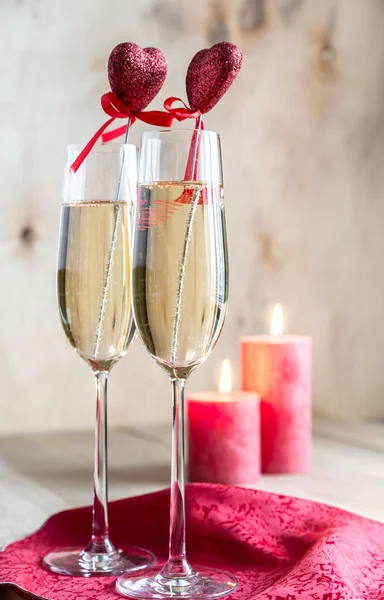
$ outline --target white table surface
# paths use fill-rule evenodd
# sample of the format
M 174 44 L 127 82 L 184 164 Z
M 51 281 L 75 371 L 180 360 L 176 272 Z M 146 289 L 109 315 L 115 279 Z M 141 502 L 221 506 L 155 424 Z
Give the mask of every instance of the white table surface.
M 40 435 L 8 438 L 0 438 L 0 547 L 33 531 L 40 526 L 49 515 L 60 510 L 90 503 L 92 498 L 93 432 L 80 433 Z M 336 424 L 318 423 L 314 430 L 312 467 L 309 475 L 263 476 L 248 487 L 320 501 L 384 522 L 384 426 L 341 426 Z M 110 500 L 157 490 L 168 486 L 170 474 L 170 427 L 110 431 L 109 478 Z M 0 597 L 11 598 L 3 589 Z

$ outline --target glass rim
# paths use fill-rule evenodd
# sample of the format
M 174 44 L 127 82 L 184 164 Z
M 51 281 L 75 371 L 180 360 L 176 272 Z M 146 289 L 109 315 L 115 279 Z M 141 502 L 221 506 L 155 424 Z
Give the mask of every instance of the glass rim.
M 132 148 L 138 151 L 138 145 L 131 143 L 108 142 L 104 143 L 98 141 L 92 148 L 88 154 L 97 153 L 101 154 L 108 151 L 108 149 L 113 150 L 117 150 L 123 147 Z M 77 151 L 81 152 L 84 148 L 86 144 L 75 143 L 71 143 L 66 146 L 67 151 L 71 150 L 73 151 Z
M 158 134 L 176 133 L 187 133 L 191 134 L 194 132 L 198 132 L 202 134 L 207 134 L 217 136 L 215 137 L 220 138 L 220 136 L 217 132 L 205 129 L 189 128 L 180 128 L 176 129 L 172 128 L 166 129 L 159 129 L 149 130 L 142 132 L 141 136 L 145 137 Z

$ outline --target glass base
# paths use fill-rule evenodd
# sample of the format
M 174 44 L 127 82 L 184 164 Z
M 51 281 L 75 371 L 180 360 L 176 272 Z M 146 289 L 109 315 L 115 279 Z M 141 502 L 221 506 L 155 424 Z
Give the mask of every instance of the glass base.
M 207 568 L 202 568 L 194 571 L 187 578 L 170 578 L 162 576 L 162 571 L 154 571 L 149 575 L 145 577 L 136 577 L 134 578 L 124 575 L 119 578 L 116 583 L 116 587 L 117 591 L 124 595 L 136 598 L 151 599 L 159 599 L 179 597 L 186 598 L 204 598 L 208 599 L 219 598 L 227 595 L 236 590 L 238 584 L 237 579 L 233 576 L 223 571 Z
M 57 574 L 77 576 L 106 576 L 119 575 L 126 572 L 131 573 L 145 568 L 154 564 L 156 560 L 155 556 L 149 551 L 138 547 L 130 547 L 125 551 L 114 551 L 107 553 L 102 553 L 96 554 L 88 552 L 83 549 L 70 549 L 48 554 L 43 560 L 43 566 L 47 569 Z

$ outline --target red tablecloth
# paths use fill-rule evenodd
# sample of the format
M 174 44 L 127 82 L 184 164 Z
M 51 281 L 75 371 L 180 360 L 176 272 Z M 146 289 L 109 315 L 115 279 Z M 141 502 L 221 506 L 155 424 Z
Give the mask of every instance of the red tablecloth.
M 238 590 L 230 597 L 235 600 L 384 600 L 384 525 L 325 505 L 293 498 L 240 488 L 206 484 L 189 484 L 187 488 L 187 544 L 188 558 L 193 565 L 207 565 L 223 568 L 237 576 L 240 584 Z M 90 534 L 91 508 L 87 507 L 59 513 L 50 518 L 38 532 L 7 547 L 0 555 L 0 582 L 14 585 L 33 594 L 52 600 L 116 600 L 117 596 L 114 590 L 115 578 L 74 578 L 59 576 L 47 572 L 40 567 L 41 557 L 53 548 L 86 544 Z M 161 563 L 166 560 L 168 543 L 169 490 L 110 503 L 111 536 L 118 547 L 122 547 L 126 544 L 140 545 L 153 551 Z

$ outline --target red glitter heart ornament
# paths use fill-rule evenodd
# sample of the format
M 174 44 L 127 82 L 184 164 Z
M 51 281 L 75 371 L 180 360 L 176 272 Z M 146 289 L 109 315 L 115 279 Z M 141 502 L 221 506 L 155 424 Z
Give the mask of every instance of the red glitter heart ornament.
M 108 76 L 111 90 L 124 105 L 133 113 L 137 113 L 145 109 L 158 93 L 163 85 L 167 74 L 167 62 L 163 53 L 154 47 L 143 48 L 133 43 L 129 42 L 119 44 L 112 50 L 108 62 Z
M 208 49 L 204 49 L 198 52 L 193 58 L 188 68 L 186 78 L 186 91 L 190 107 L 192 111 L 200 110 L 202 113 L 206 113 L 214 107 L 228 89 L 241 69 L 242 61 L 242 53 L 236 45 L 228 42 L 221 42 Z

